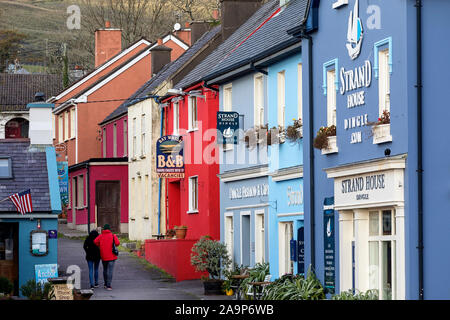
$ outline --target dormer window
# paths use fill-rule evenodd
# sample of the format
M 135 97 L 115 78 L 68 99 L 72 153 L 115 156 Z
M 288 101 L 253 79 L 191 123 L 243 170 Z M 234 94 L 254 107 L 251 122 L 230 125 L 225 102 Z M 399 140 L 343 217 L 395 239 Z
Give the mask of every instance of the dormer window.
M 12 165 L 11 158 L 0 158 L 0 179 L 11 179 L 12 177 Z

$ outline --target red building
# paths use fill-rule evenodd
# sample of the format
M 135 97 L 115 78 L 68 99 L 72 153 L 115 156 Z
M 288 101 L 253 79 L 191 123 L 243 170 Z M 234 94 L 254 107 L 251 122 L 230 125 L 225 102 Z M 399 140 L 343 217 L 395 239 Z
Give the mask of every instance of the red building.
M 188 45 L 172 35 L 154 45 L 143 38 L 121 52 L 121 30 L 112 28 L 108 22 L 105 28 L 95 32 L 95 69 L 84 77 L 50 100 L 56 105 L 54 112 L 54 144 L 58 150 L 58 161 L 67 161 L 69 166 L 69 206 L 67 210 L 67 221 L 70 228 L 85 230 L 108 223 L 115 232 L 128 233 L 128 181 L 127 134 L 126 113 L 118 119 L 109 118 L 129 97 L 165 65 L 171 60 L 163 61 L 157 58 L 154 49 L 162 45 L 168 50 L 177 49 L 177 57 Z

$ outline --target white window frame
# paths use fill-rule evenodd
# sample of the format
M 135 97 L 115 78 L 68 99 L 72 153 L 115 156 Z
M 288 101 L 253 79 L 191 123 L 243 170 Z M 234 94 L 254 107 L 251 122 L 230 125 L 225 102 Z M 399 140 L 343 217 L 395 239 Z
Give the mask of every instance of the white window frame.
M 178 135 L 179 133 L 179 102 L 174 102 L 173 105 L 173 129 L 172 134 L 174 135 Z
M 223 111 L 228 112 L 234 111 L 232 109 L 232 83 L 228 83 L 230 84 L 225 85 L 223 89 L 224 93 L 223 107 Z M 222 143 L 223 151 L 228 151 L 233 150 L 234 146 L 233 144 L 227 144 L 223 145 Z
M 303 119 L 303 94 L 302 87 L 303 89 L 302 82 L 302 75 L 303 71 L 302 70 L 302 63 L 299 63 L 297 67 L 297 95 L 298 111 L 297 109 L 298 119 Z
M 141 156 L 145 156 L 146 152 L 145 144 L 146 132 L 145 133 L 146 127 L 146 122 L 145 124 L 146 119 L 146 115 L 144 114 L 142 114 L 141 119 Z
M 188 187 L 189 189 L 189 211 L 186 213 L 197 213 L 199 212 L 198 207 L 199 202 L 198 201 L 199 184 L 198 179 L 198 175 L 194 176 L 190 176 L 188 181 L 189 185 Z
M 133 153 L 132 152 L 134 158 L 135 157 L 137 156 L 137 139 L 136 134 L 137 130 L 136 125 L 137 127 L 137 121 L 135 116 L 133 119 L 132 129 L 133 129 L 132 133 L 133 133 L 132 139 L 133 147 L 132 145 Z
M 336 82 L 335 84 L 336 78 L 336 69 L 329 69 L 326 71 L 327 83 L 326 91 L 327 101 L 327 127 L 331 126 L 332 125 L 336 125 L 336 116 L 337 118 L 336 109 Z
M 58 118 L 58 141 L 61 142 L 59 143 L 64 142 L 64 128 L 63 119 L 63 115 L 59 115 Z
M 265 211 L 263 210 L 255 210 L 255 263 L 264 263 L 266 258 L 265 241 L 266 236 L 265 235 Z
M 69 111 L 65 111 L 67 112 L 64 112 L 64 141 L 67 141 L 69 138 Z
M 123 144 L 124 142 L 123 151 L 123 155 L 124 157 L 127 156 L 128 152 L 128 122 L 126 118 L 123 123 Z
M 264 76 L 262 73 L 258 73 L 254 75 L 254 126 L 263 126 L 265 121 L 264 116 Z
M 286 76 L 285 71 L 286 70 L 283 70 L 277 73 L 277 110 L 278 110 L 277 114 L 277 118 L 278 126 L 285 127 L 286 116 L 285 89 L 286 88 L 285 81 Z
M 224 228 L 225 238 L 225 242 L 227 249 L 229 255 L 232 261 L 233 264 L 234 262 L 234 217 L 233 212 L 225 212 L 225 224 Z
M 280 277 L 285 274 L 292 272 L 293 268 L 293 263 L 290 259 L 290 241 L 288 238 L 289 234 L 285 232 L 286 227 L 290 225 L 292 232 L 292 240 L 294 237 L 294 221 L 280 221 L 278 224 L 278 232 L 279 254 L 279 275 Z
M 77 208 L 80 209 L 85 207 L 85 197 L 84 193 L 85 188 L 84 183 L 84 175 L 77 175 L 76 178 L 77 186 L 76 184 L 77 190 Z
M 193 96 L 189 96 L 188 99 L 188 131 L 193 131 L 198 130 L 198 101 L 197 97 Z
M 70 125 L 71 123 L 70 130 L 70 139 L 75 138 L 76 134 L 76 123 L 75 108 L 72 108 L 70 111 Z
M 389 61 L 389 54 L 390 56 L 389 48 L 378 50 L 379 66 L 379 115 L 381 116 L 384 110 L 390 112 L 390 75 L 389 68 L 390 70 Z

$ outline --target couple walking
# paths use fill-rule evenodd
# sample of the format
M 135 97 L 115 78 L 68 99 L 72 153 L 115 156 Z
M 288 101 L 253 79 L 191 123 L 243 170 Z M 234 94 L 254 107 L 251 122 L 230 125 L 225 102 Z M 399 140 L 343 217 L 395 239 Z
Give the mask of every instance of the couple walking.
M 109 224 L 105 224 L 100 236 L 97 230 L 91 231 L 84 243 L 83 247 L 86 253 L 86 258 L 89 269 L 89 277 L 91 289 L 99 287 L 98 280 L 98 272 L 100 261 L 102 261 L 103 271 L 104 287 L 108 290 L 112 290 L 111 285 L 115 261 L 117 260 L 118 250 L 114 250 L 115 246 L 119 246 L 120 243 L 117 236 L 111 232 Z

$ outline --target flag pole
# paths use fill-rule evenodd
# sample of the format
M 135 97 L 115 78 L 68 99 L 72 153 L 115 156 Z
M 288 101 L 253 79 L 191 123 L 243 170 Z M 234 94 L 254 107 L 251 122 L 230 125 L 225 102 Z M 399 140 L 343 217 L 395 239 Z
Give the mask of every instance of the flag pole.
M 5 198 L 1 200 L 0 199 L 0 203 L 5 201 L 10 199 L 8 198 L 10 197 L 7 197 Z

